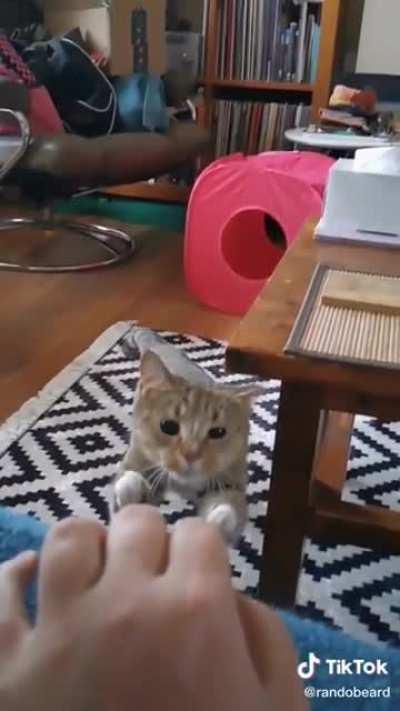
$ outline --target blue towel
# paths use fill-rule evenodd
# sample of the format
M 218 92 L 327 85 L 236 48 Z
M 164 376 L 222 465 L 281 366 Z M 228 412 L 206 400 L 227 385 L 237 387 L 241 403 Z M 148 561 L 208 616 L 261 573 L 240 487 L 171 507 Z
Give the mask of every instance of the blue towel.
M 329 629 L 323 625 L 286 613 L 281 614 L 299 652 L 300 661 L 307 665 L 311 654 L 316 656 L 315 676 L 304 681 L 309 694 L 315 693 L 342 694 L 339 698 L 323 696 L 319 698 L 310 696 L 312 711 L 340 711 L 344 708 L 350 708 L 354 711 L 394 711 L 400 708 L 400 650 L 388 647 L 376 647 L 359 642 L 339 632 Z M 7 509 L 0 507 L 0 563 L 13 557 L 25 550 L 40 550 L 48 527 L 31 517 L 18 515 Z M 353 673 L 340 674 L 336 671 L 358 671 L 354 660 L 362 660 L 369 663 L 367 671 L 380 662 L 382 670 L 386 668 L 390 675 L 381 674 Z M 27 604 L 32 619 L 34 619 L 36 604 L 36 589 L 33 585 L 28 593 Z M 346 693 L 358 694 L 357 689 L 372 694 L 369 698 L 348 697 Z M 374 695 L 374 694 L 386 692 L 390 688 L 390 697 Z M 350 662 L 350 668 L 342 665 Z M 338 659 L 338 665 L 332 661 Z M 303 670 L 307 672 L 307 666 Z
M 40 551 L 48 528 L 44 524 L 29 516 L 17 515 L 7 508 L 0 507 L 0 563 L 13 558 L 20 553 L 27 550 L 31 550 Z M 36 585 L 35 583 L 30 586 L 27 596 L 27 606 L 31 620 L 34 619 L 36 604 Z

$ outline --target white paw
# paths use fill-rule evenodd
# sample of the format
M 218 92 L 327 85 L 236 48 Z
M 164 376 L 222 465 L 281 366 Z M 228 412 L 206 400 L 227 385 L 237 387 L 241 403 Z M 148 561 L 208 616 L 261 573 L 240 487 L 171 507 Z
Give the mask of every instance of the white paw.
M 207 521 L 217 526 L 224 538 L 229 543 L 233 543 L 237 538 L 239 531 L 239 523 L 237 515 L 233 507 L 228 504 L 219 504 L 208 513 Z
M 119 509 L 130 504 L 141 503 L 144 501 L 146 484 L 142 475 L 134 471 L 126 471 L 117 481 L 115 485 L 115 499 L 118 510 Z

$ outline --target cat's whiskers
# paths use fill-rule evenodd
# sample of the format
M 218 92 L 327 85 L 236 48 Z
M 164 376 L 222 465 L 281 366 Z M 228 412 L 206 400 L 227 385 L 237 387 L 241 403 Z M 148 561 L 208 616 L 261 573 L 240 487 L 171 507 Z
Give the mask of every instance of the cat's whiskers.
M 159 475 L 158 477 L 154 479 L 151 483 L 150 488 L 150 492 L 152 492 L 152 493 L 157 490 L 159 483 Z
M 149 471 L 149 478 L 153 478 L 159 474 L 162 470 L 162 468 L 158 466 L 159 467 L 154 467 L 150 470 Z
M 152 492 L 158 488 L 167 474 L 166 470 L 161 467 L 154 467 L 152 472 L 149 476 L 150 484 L 150 489 Z
M 220 480 L 216 479 L 215 482 L 218 488 L 219 493 L 224 494 L 226 490 L 226 487 L 225 482 L 224 482 Z
M 157 490 L 161 483 L 163 482 L 164 478 L 164 472 L 160 472 L 160 473 L 156 479 L 154 481 L 152 486 L 152 490 Z
M 145 475 L 150 479 L 154 478 L 156 476 L 162 471 L 163 471 L 162 467 L 158 466 L 154 467 L 152 467 L 146 470 L 145 469 L 144 475 Z

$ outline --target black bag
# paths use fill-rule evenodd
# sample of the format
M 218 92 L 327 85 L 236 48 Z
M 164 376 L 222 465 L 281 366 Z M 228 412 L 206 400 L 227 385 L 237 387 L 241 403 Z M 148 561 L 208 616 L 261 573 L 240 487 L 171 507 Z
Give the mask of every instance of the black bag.
M 34 45 L 23 52 L 23 57 L 35 75 L 47 88 L 68 131 L 90 137 L 111 133 L 114 129 L 117 111 L 117 102 L 115 90 L 108 78 L 93 62 L 86 50 L 69 36 L 55 38 L 51 41 Z

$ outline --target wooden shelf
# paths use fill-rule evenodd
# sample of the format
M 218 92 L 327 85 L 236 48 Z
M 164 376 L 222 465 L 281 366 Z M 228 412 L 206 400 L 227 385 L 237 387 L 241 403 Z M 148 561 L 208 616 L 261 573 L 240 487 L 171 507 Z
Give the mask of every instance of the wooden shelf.
M 317 76 L 314 84 L 293 82 L 244 81 L 214 78 L 218 72 L 221 19 L 221 0 L 208 0 L 209 8 L 206 32 L 206 52 L 204 73 L 205 77 L 201 83 L 205 89 L 205 98 L 207 126 L 211 128 L 213 115 L 212 106 L 215 99 L 219 97 L 229 100 L 246 100 L 248 95 L 249 100 L 256 101 L 271 97 L 275 94 L 277 100 L 290 100 L 294 103 L 310 103 L 312 110 L 312 121 L 317 122 L 320 108 L 326 106 L 329 99 L 334 72 L 335 59 L 339 43 L 340 26 L 345 5 L 348 0 L 324 0 L 321 6 L 321 37 Z
M 270 91 L 293 92 L 297 93 L 302 92 L 309 94 L 312 94 L 314 90 L 314 86 L 312 84 L 296 82 L 271 82 L 259 80 L 241 80 L 219 79 L 205 79 L 200 82 L 202 86 L 227 89 L 238 90 L 262 91 L 266 92 Z
M 187 203 L 191 192 L 190 188 L 175 185 L 166 183 L 154 183 L 140 182 L 133 184 L 101 189 L 99 192 L 103 195 L 115 197 L 120 197 L 141 200 L 149 200 L 157 202 L 165 202 L 183 204 Z

